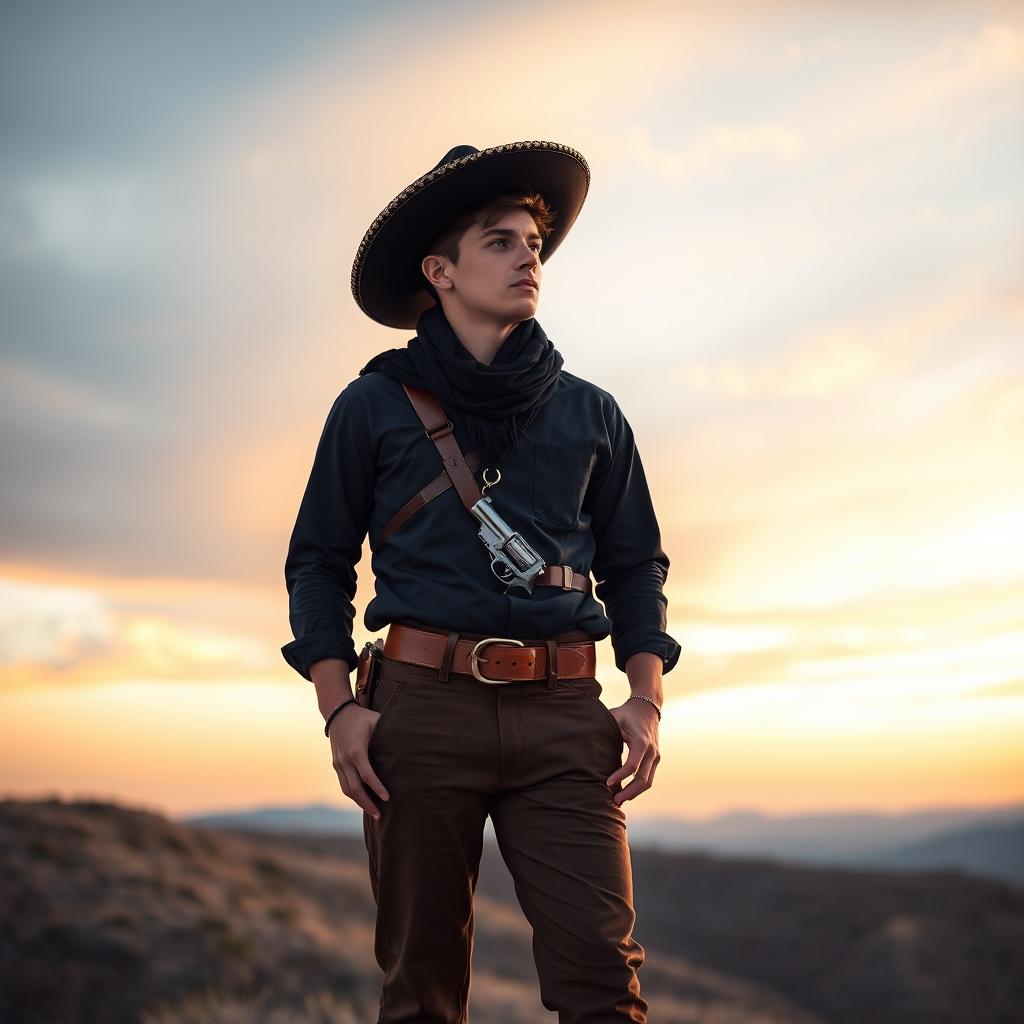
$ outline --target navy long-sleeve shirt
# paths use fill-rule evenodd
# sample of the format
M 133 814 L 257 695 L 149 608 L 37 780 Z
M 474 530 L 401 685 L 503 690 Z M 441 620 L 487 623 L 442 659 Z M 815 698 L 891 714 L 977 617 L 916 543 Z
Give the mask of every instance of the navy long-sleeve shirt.
M 374 634 L 392 622 L 536 641 L 578 628 L 601 640 L 611 635 L 616 667 L 624 672 L 626 659 L 640 650 L 658 654 L 667 673 L 678 661 L 681 647 L 666 631 L 667 601 L 662 591 L 669 568 L 646 478 L 630 427 L 612 394 L 562 369 L 555 392 L 523 433 L 519 447 L 500 461 L 501 481 L 486 492 L 499 514 L 530 543 L 548 565 L 565 564 L 594 577 L 596 596 L 544 586 L 504 593 L 505 586 L 491 571 L 489 553 L 478 537 L 479 523 L 465 510 L 454 487 L 431 500 L 382 543 L 379 534 L 396 511 L 443 470 L 441 459 L 398 380 L 376 370 L 354 379 L 337 397 L 326 420 L 290 540 L 284 568 L 294 640 L 281 648 L 285 661 L 308 680 L 310 665 L 322 658 L 339 658 L 355 669 L 357 658 L 352 632 L 358 561 L 368 532 L 376 591 L 364 614 L 364 626 Z M 457 411 L 448 410 L 461 451 L 470 452 L 467 430 Z

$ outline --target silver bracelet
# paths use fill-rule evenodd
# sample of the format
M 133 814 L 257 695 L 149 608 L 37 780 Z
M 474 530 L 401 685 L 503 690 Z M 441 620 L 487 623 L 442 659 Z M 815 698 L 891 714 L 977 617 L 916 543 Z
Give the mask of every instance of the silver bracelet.
M 638 699 L 642 699 L 650 703 L 654 706 L 658 716 L 659 722 L 660 722 L 662 715 L 661 710 L 658 705 L 653 699 L 642 694 L 631 694 L 629 699 L 637 698 Z

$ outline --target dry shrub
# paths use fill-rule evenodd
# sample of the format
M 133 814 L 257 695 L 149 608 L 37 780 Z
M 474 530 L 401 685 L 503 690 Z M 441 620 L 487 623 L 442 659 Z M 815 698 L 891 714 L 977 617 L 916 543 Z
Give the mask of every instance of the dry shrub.
M 137 1024 L 252 1024 L 256 1021 L 266 1024 L 360 1024 L 365 1017 L 357 1014 L 350 1001 L 323 990 L 307 995 L 300 1006 L 273 1005 L 271 994 L 267 992 L 248 998 L 220 994 L 216 990 L 208 988 L 173 1005 L 169 1004 L 141 1012 Z

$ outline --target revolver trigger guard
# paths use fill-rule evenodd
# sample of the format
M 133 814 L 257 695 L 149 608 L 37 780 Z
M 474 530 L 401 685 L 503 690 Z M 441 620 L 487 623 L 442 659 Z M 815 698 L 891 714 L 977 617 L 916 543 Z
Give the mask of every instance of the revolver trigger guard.
M 506 560 L 499 558 L 494 558 L 491 563 L 491 568 L 497 578 L 503 582 L 507 583 L 516 577 L 510 565 Z M 504 572 L 498 569 L 499 565 L 504 567 Z

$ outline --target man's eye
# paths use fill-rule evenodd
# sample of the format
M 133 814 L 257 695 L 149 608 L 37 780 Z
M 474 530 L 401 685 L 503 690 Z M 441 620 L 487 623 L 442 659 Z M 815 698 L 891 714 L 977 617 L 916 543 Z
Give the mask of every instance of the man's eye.
M 493 240 L 490 244 L 492 245 L 498 242 L 507 243 L 507 239 L 502 238 L 498 238 Z M 534 243 L 530 248 L 534 248 L 539 252 L 541 249 L 541 243 Z

